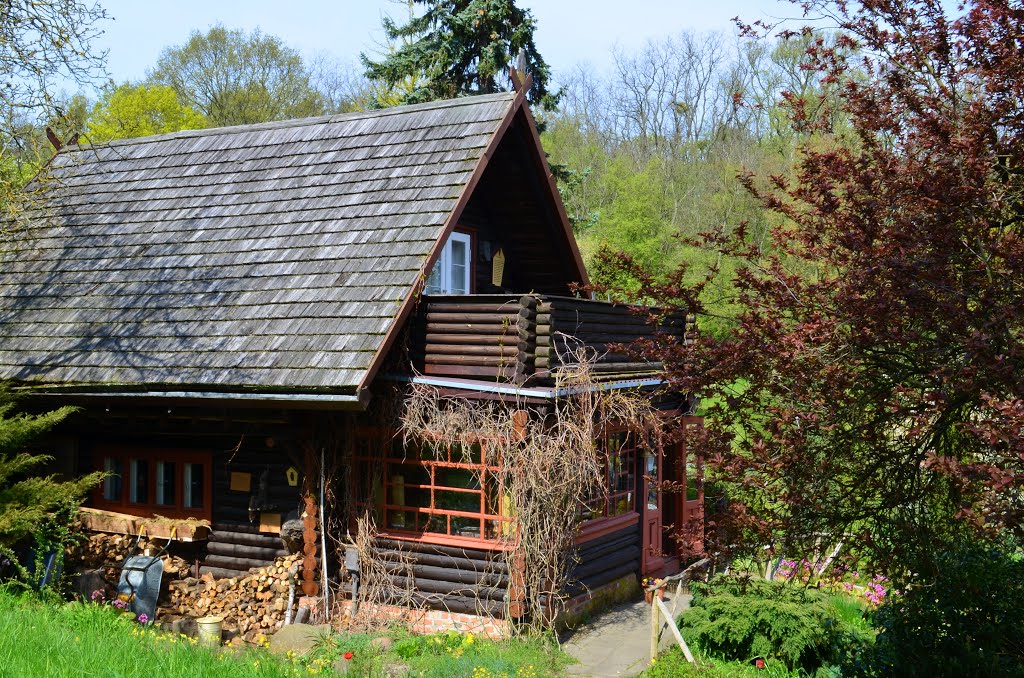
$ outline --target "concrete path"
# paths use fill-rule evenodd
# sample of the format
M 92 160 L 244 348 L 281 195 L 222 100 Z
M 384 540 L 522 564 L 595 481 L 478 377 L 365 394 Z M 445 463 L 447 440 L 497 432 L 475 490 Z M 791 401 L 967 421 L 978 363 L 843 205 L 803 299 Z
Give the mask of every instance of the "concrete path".
M 579 628 L 563 636 L 562 649 L 580 662 L 567 667 L 568 675 L 592 678 L 609 678 L 623 676 L 635 676 L 645 670 L 650 660 L 650 607 L 641 599 L 635 602 L 620 604 L 595 617 Z M 668 649 L 674 642 L 670 631 L 666 628 L 662 631 L 660 651 Z M 676 608 L 677 616 L 688 606 L 691 596 L 684 593 Z M 667 606 L 672 609 L 671 592 L 665 596 Z

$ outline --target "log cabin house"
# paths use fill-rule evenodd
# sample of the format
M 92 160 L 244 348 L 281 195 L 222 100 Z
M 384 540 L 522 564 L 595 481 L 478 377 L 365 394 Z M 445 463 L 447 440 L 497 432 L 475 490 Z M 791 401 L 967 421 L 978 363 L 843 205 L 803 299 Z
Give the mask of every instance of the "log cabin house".
M 280 525 L 306 512 L 315 529 L 317 508 L 336 515 L 344 504 L 375 513 L 380 554 L 397 554 L 420 607 L 497 618 L 530 614 L 516 603 L 515 571 L 493 557 L 516 522 L 481 476 L 489 461 L 422 454 L 371 418 L 372 404 L 403 383 L 427 384 L 442 393 L 540 408 L 566 395 L 555 378 L 563 360 L 557 337 L 574 337 L 601 355 L 593 368 L 596 389 L 651 390 L 660 383 L 658 366 L 607 351 L 607 345 L 658 332 L 685 334 L 687 318 L 669 315 L 659 328 L 622 306 L 576 297 L 587 275 L 522 93 L 502 93 L 368 112 L 139 138 L 94 147 L 71 145 L 56 153 L 5 256 L 0 292 L 0 375 L 42 410 L 70 403 L 81 408 L 54 436 L 58 471 L 71 475 L 99 468 L 111 474 L 88 502 L 94 513 L 209 520 L 190 546 L 199 572 L 231 576 L 281 555 Z M 681 441 L 655 454 L 638 445 L 639 432 L 615 429 L 614 422 L 601 434 L 608 459 L 608 490 L 578 531 L 569 598 L 584 603 L 606 590 L 634 589 L 638 576 L 663 573 L 678 565 L 665 529 L 702 516 L 698 458 Z M 320 461 L 348 454 L 359 464 L 373 459 L 374 478 L 327 477 L 330 499 L 320 507 Z M 683 494 L 661 496 L 657 478 L 689 483 Z M 341 557 L 329 555 L 332 578 L 346 576 Z M 690 400 L 664 401 L 675 414 L 688 414 Z

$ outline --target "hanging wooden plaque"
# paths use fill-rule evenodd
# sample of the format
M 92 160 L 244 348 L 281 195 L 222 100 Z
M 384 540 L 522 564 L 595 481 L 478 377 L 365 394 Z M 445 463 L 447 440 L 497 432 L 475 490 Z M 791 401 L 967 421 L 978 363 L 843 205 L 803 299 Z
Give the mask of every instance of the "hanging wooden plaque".
M 501 287 L 502 285 L 505 262 L 505 256 L 503 250 L 499 248 L 492 259 L 492 284 L 497 287 Z

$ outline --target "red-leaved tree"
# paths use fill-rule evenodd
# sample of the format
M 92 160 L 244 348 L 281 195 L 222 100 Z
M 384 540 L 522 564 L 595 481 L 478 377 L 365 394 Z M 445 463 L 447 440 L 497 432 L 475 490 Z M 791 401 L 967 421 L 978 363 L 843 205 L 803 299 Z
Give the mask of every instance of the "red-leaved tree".
M 709 535 L 731 545 L 774 545 L 793 555 L 844 536 L 859 555 L 900 576 L 926 576 L 935 553 L 958 540 L 1020 535 L 1024 508 L 1024 81 L 1024 7 L 1018 2 L 977 0 L 951 15 L 938 0 L 864 0 L 800 3 L 809 14 L 833 18 L 840 40 L 813 42 L 806 63 L 839 87 L 837 115 L 812 114 L 798 98 L 784 94 L 794 123 L 808 140 L 791 175 L 743 178 L 764 206 L 781 216 L 769 254 L 749 246 L 742 225 L 729 237 L 707 234 L 705 244 L 744 261 L 734 282 L 742 311 L 728 337 L 702 337 L 691 348 L 662 341 L 647 342 L 641 349 L 666 361 L 675 388 L 701 395 L 707 412 L 708 473 L 727 482 L 732 512 L 711 518 Z M 622 256 L 606 258 L 601 265 L 630 269 L 657 302 L 683 305 L 700 314 L 699 286 L 686 285 L 686 270 L 676 271 L 667 281 L 651 279 Z

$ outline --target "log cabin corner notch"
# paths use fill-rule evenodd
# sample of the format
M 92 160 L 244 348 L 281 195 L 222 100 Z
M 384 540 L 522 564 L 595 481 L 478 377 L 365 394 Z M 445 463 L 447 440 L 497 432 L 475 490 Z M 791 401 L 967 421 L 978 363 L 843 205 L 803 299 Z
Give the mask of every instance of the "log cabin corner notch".
M 361 113 L 145 137 L 91 147 L 68 145 L 56 154 L 11 248 L 3 253 L 6 275 L 0 283 L 0 377 L 13 383 L 34 407 L 78 404 L 83 410 L 61 430 L 60 470 L 70 474 L 104 467 L 116 477 L 95 492 L 94 507 L 132 515 L 207 518 L 213 529 L 197 553 L 200 571 L 231 576 L 281 555 L 280 525 L 303 512 L 303 497 L 316 493 L 321 458 L 350 454 L 367 440 L 360 432 L 381 426 L 367 410 L 372 397 L 406 381 L 431 385 L 443 393 L 542 408 L 568 394 L 558 380 L 570 335 L 595 350 L 598 388 L 651 389 L 660 382 L 660 367 L 608 351 L 608 346 L 659 331 L 685 338 L 689 320 L 676 314 L 655 328 L 622 306 L 573 298 L 574 286 L 589 281 L 522 93 L 502 93 Z M 486 561 L 496 548 L 493 538 L 514 523 L 482 488 L 472 490 L 454 460 L 433 459 L 406 474 L 380 469 L 377 486 L 335 488 L 349 505 L 376 506 L 375 492 L 383 492 L 382 548 L 413 555 L 419 605 L 492 613 L 461 595 L 444 563 L 460 558 Z M 696 504 L 662 510 L 642 527 L 644 455 L 631 455 L 629 473 L 615 471 L 615 506 L 605 506 L 580 532 L 580 580 L 591 590 L 627 577 L 672 566 L 670 548 L 656 546 L 675 514 L 695 516 Z M 463 504 L 475 498 L 479 512 L 442 506 L 456 495 Z M 449 284 L 423 291 L 440 265 Z M 511 609 L 500 595 L 494 608 Z M 685 398 L 665 407 L 690 407 Z M 679 463 L 696 469 L 690 454 Z

